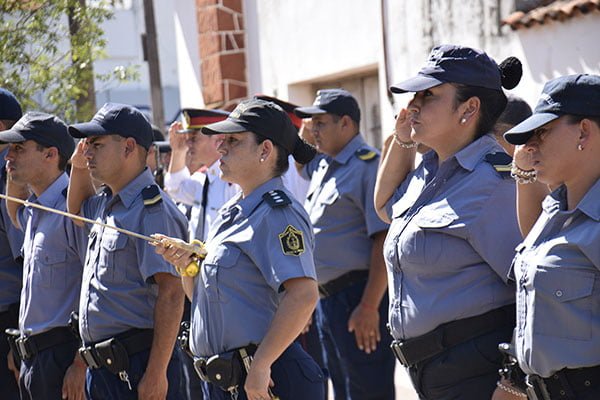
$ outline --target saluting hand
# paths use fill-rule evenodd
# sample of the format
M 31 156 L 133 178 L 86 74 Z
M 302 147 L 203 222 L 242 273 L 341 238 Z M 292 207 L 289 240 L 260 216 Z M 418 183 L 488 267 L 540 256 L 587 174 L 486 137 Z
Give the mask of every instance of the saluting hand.
M 348 332 L 354 332 L 357 346 L 361 350 L 368 354 L 376 350 L 377 344 L 381 339 L 379 328 L 379 311 L 374 307 L 359 304 L 354 310 L 351 315 L 348 322 Z
M 530 152 L 528 152 L 524 145 L 517 145 L 514 150 L 513 161 L 516 166 L 522 170 L 529 171 L 533 169 L 533 165 L 532 156 Z
M 409 113 L 407 109 L 403 108 L 400 111 L 396 119 L 395 125 L 393 133 L 397 139 L 402 142 L 409 143 L 413 141 L 411 137 L 411 132 L 412 130 L 409 117 Z
M 173 152 L 187 152 L 186 135 L 177 132 L 183 128 L 183 124 L 179 121 L 175 121 L 170 125 L 169 130 L 169 141 L 171 148 Z
M 87 167 L 87 160 L 85 156 L 86 145 L 85 140 L 81 139 L 78 143 L 76 147 L 75 151 L 71 157 L 70 161 L 73 168 L 86 169 Z

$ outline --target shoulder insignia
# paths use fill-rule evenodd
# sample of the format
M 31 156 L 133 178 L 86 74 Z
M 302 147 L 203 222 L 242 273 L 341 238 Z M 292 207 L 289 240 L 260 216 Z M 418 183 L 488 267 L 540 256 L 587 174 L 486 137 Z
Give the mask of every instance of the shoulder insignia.
M 305 250 L 303 232 L 297 229 L 291 225 L 288 225 L 284 231 L 278 235 L 282 250 L 285 255 L 300 256 Z
M 485 156 L 485 161 L 492 165 L 495 170 L 502 176 L 505 178 L 510 177 L 510 173 L 511 169 L 512 159 L 507 153 L 501 152 L 494 153 L 490 153 Z
M 162 201 L 162 197 L 159 189 L 157 185 L 152 184 L 147 186 L 142 190 L 141 195 L 142 193 L 143 202 L 146 207 L 158 204 Z
M 277 207 L 282 207 L 288 205 L 292 202 L 285 192 L 278 190 L 272 190 L 262 195 L 265 202 L 274 208 Z
M 370 161 L 377 157 L 377 153 L 367 148 L 361 148 L 355 152 L 355 155 L 361 160 L 366 161 Z

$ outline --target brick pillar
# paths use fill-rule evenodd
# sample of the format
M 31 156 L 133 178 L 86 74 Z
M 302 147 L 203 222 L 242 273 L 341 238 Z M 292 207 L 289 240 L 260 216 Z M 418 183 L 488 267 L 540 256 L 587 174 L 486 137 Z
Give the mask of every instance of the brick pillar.
M 196 0 L 199 32 L 199 49 L 201 62 L 202 92 L 206 106 L 212 108 L 233 109 L 241 99 L 247 97 L 247 86 L 244 24 L 242 6 L 242 0 Z

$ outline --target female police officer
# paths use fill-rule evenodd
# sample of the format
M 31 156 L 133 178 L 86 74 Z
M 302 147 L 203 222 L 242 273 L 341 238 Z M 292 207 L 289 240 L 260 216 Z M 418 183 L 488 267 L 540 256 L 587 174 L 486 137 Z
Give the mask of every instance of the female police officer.
M 280 177 L 288 167 L 288 155 L 292 154 L 297 161 L 304 163 L 314 157 L 315 151 L 298 137 L 286 113 L 274 103 L 253 99 L 239 104 L 226 120 L 203 127 L 202 132 L 209 135 L 222 134 L 222 141 L 220 145 L 222 178 L 241 187 L 242 193 L 224 205 L 207 238 L 207 255 L 196 278 L 184 278 L 184 287 L 192 302 L 191 350 L 199 359 L 201 373 L 212 383 L 205 383 L 205 399 L 224 399 L 230 395 L 216 387 L 224 386 L 235 394 L 235 383 L 219 384 L 223 374 L 213 372 L 219 366 L 218 359 L 226 360 L 241 349 L 250 353 L 257 347 L 245 381 L 240 383 L 239 399 L 270 399 L 269 385 L 274 384 L 271 392 L 283 399 L 322 399 L 323 377 L 320 368 L 294 341 L 310 317 L 318 298 L 313 257 L 313 236 L 308 217 L 300 204 L 284 188 Z M 162 247 L 159 251 L 179 269 L 190 263 L 190 253 L 175 249 Z
M 514 326 L 514 289 L 507 284 L 507 276 L 516 245 L 520 238 L 514 204 L 514 183 L 502 172 L 511 159 L 488 133 L 507 103 L 501 86 L 513 88 L 520 78 L 520 63 L 514 57 L 500 67 L 483 52 L 465 47 L 442 45 L 433 49 L 427 62 L 417 76 L 390 88 L 395 93 L 416 92 L 409 104 L 407 118 L 411 129 L 397 131 L 382 161 L 375 197 L 379 214 L 392 222 L 384 247 L 390 294 L 390 329 L 395 340 L 392 347 L 400 362 L 407 367 L 415 388 L 422 399 L 489 399 L 494 391 L 501 356 L 497 349 L 498 341 L 510 337 Z M 411 173 L 410 166 L 418 141 L 433 149 L 424 155 L 422 163 Z
M 543 202 L 542 213 L 524 241 L 518 248 L 513 267 L 517 285 L 517 325 L 513 339 L 519 365 L 528 377 L 530 399 L 600 399 L 600 129 L 600 76 L 586 75 L 573 75 L 557 78 L 548 82 L 532 116 L 506 133 L 504 138 L 510 143 L 524 146 L 523 150 L 530 154 L 537 180 L 555 189 Z M 531 178 L 524 165 L 517 165 L 515 173 L 523 179 Z M 533 198 L 528 206 L 534 209 L 539 206 Z M 503 390 L 509 383 L 501 382 L 498 386 Z

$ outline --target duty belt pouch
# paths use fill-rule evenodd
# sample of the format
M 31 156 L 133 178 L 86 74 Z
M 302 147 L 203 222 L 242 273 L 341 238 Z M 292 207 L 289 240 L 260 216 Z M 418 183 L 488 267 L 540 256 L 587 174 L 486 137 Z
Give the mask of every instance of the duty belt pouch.
M 210 382 L 218 386 L 223 390 L 228 391 L 242 384 L 244 377 L 244 368 L 237 351 L 231 351 L 210 357 L 206 362 L 205 371 L 206 369 L 206 376 Z
M 129 366 L 129 357 L 127 351 L 121 342 L 114 338 L 95 344 L 95 349 L 98 356 L 100 364 L 110 372 L 116 375 L 123 371 L 127 370 Z
M 20 336 L 20 330 L 12 328 L 5 329 L 10 350 L 12 351 L 12 356 L 16 367 L 20 369 L 21 360 L 16 341 Z

